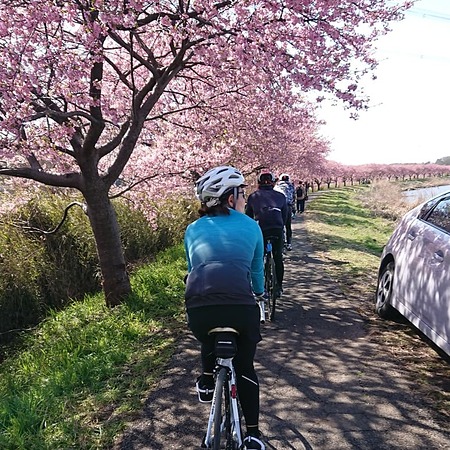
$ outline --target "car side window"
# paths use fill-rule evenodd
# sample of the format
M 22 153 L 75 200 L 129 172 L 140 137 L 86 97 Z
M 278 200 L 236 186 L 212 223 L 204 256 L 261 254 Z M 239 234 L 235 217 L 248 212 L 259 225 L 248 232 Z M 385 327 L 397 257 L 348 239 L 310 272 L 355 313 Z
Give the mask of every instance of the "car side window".
M 431 212 L 425 220 L 430 223 L 450 233 L 450 198 L 445 198 L 439 202 Z
M 426 217 L 427 215 L 432 209 L 436 203 L 436 199 L 433 199 L 425 204 L 421 209 L 419 216 L 420 219 L 426 220 Z

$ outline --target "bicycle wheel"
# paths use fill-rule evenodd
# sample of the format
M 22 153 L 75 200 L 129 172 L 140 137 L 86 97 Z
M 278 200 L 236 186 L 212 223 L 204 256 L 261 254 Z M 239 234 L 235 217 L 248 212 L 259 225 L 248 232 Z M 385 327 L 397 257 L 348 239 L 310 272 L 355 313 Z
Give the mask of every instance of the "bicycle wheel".
M 229 398 L 230 404 L 230 420 L 229 433 L 227 427 L 227 439 L 226 450 L 240 450 L 242 446 L 242 432 L 241 425 L 242 411 L 237 396 L 235 399 Z
M 222 428 L 222 424 L 223 420 L 225 407 L 224 398 L 224 390 L 226 387 L 226 383 L 227 369 L 224 367 L 222 367 L 219 372 L 216 379 L 214 396 L 215 400 L 214 420 L 213 427 L 213 443 L 212 450 L 220 450 L 220 444 Z
M 230 394 L 228 382 L 225 382 L 224 387 L 224 397 L 225 413 L 224 428 L 226 439 L 225 446 L 225 450 L 235 450 L 234 442 L 233 437 L 232 423 L 231 404 Z
M 268 319 L 272 318 L 271 317 L 272 301 L 273 284 L 273 280 L 272 263 L 271 265 L 272 258 L 267 255 L 265 265 L 265 290 L 267 294 L 267 308 L 265 308 L 265 312 Z
M 272 285 L 271 292 L 269 296 L 270 300 L 268 301 L 271 303 L 271 307 L 269 307 L 270 315 L 270 320 L 273 321 L 275 317 L 276 300 L 277 296 L 278 285 L 276 277 L 275 266 L 275 262 L 272 257 L 271 262 L 272 281 Z

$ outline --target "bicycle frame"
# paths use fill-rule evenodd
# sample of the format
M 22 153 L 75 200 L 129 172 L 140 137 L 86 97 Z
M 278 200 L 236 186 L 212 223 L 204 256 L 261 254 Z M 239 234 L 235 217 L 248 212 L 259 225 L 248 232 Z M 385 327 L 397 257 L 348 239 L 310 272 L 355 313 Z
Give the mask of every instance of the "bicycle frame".
M 232 328 L 224 327 L 219 327 L 209 331 L 210 334 L 218 333 L 216 337 L 216 365 L 214 370 L 215 378 L 215 385 L 206 433 L 202 443 L 202 448 L 207 448 L 215 450 L 219 450 L 221 438 L 225 431 L 226 447 L 227 450 L 239 450 L 243 443 L 241 429 L 240 409 L 238 402 L 236 375 L 233 363 L 233 359 L 237 350 L 233 335 L 238 332 Z
M 265 323 L 267 311 L 266 304 L 265 305 L 266 301 L 264 300 L 257 300 L 260 311 L 260 321 L 261 323 Z
M 223 386 L 220 386 L 221 389 L 215 389 L 209 416 L 206 435 L 204 440 L 206 448 L 213 448 L 214 434 L 214 424 L 218 402 L 216 397 L 224 395 L 225 407 L 225 412 L 221 422 L 221 433 L 226 432 L 226 439 L 227 443 L 233 441 L 236 449 L 240 448 L 243 442 L 242 439 L 238 401 L 236 383 L 236 377 L 231 358 L 224 359 L 222 358 L 217 358 L 217 364 L 216 368 L 218 373 L 222 370 L 226 370 L 226 374 Z

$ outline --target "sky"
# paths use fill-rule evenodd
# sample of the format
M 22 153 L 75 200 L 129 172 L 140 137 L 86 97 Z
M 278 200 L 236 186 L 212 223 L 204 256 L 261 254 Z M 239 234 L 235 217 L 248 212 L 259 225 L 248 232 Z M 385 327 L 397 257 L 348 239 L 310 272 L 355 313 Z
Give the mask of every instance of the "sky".
M 327 159 L 350 165 L 376 163 L 382 164 L 435 162 L 439 158 L 450 155 L 450 0 L 418 0 L 411 9 L 406 12 L 404 20 L 393 25 L 392 31 L 377 42 L 377 59 L 381 62 L 375 72 L 377 79 L 364 81 L 364 91 L 371 99 L 371 108 L 367 111 L 361 111 L 359 120 L 349 119 L 349 113 L 341 106 L 332 106 L 331 102 L 324 105 L 318 110 L 318 118 L 327 122 L 320 128 L 321 134 L 331 142 L 331 152 Z

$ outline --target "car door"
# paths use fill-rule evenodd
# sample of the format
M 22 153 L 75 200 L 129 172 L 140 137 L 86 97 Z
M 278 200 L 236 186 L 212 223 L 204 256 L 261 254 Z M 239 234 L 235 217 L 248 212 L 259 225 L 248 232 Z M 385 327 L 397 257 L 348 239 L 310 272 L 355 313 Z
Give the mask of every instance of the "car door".
M 413 210 L 404 216 L 392 235 L 386 247 L 388 253 L 392 253 L 395 257 L 395 276 L 394 280 L 395 286 L 393 290 L 392 305 L 396 308 L 409 319 L 408 315 L 417 292 L 418 274 L 423 273 L 423 262 L 419 255 L 422 251 L 421 243 L 423 231 L 423 224 L 417 217 L 419 212 Z
M 415 240 L 415 261 L 411 268 L 411 279 L 415 287 L 409 291 L 406 307 L 410 310 L 411 316 L 409 320 L 441 347 L 450 345 L 450 214 L 450 196 L 442 198 L 430 211 L 426 211 L 417 219 L 413 229 L 420 238 Z

